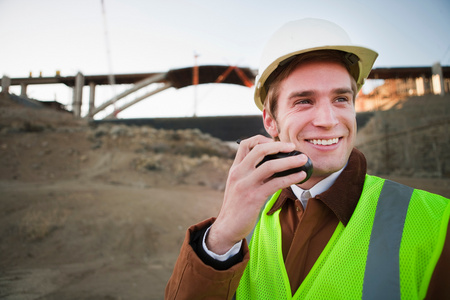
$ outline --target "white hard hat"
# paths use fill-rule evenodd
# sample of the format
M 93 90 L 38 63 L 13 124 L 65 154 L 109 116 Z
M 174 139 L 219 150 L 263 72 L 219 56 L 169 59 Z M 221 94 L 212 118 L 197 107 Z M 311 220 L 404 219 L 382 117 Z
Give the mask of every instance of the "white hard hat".
M 357 84 L 357 90 L 359 91 L 367 78 L 378 55 L 378 53 L 368 48 L 360 46 L 354 45 L 351 41 L 348 35 L 341 27 L 334 23 L 320 19 L 308 18 L 289 22 L 276 31 L 271 37 L 264 48 L 256 81 L 254 99 L 257 106 L 262 110 L 267 92 L 264 85 L 266 81 L 279 65 L 279 64 L 292 57 L 304 53 L 319 50 L 338 50 L 353 54 L 357 56 L 357 69 L 354 76 Z

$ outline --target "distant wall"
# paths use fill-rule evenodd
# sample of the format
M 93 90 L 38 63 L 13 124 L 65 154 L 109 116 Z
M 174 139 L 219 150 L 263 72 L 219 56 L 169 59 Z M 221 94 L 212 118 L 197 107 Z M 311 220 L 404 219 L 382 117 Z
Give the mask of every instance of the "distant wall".
M 215 137 L 225 141 L 234 141 L 238 139 L 242 139 L 248 137 L 258 134 L 266 134 L 262 121 L 262 116 L 228 116 L 206 117 L 167 118 L 129 119 L 105 120 L 96 120 L 91 123 L 95 124 L 102 123 L 115 123 L 140 126 L 150 126 L 157 129 L 170 129 L 174 130 L 181 129 L 192 129 L 196 128 Z
M 174 130 L 181 129 L 191 129 L 198 128 L 203 132 L 220 139 L 224 141 L 234 141 L 238 139 L 243 139 L 258 134 L 267 135 L 262 122 L 262 117 L 258 115 L 251 116 L 227 116 L 205 117 L 168 118 L 136 119 L 97 120 L 90 122 L 94 124 L 107 123 L 114 123 L 140 126 L 144 126 L 144 125 L 159 129 L 170 129 Z M 370 119 L 374 113 L 358 113 L 357 118 L 358 128 L 362 128 Z

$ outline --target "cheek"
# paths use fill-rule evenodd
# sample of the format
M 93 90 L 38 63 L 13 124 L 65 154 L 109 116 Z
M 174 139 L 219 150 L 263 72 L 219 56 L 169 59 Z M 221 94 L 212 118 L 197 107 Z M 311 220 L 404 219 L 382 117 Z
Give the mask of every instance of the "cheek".
M 353 130 L 353 134 L 356 135 L 357 127 L 356 116 L 357 115 L 353 114 L 350 119 L 349 122 L 350 125 L 348 126 Z
M 284 118 L 278 122 L 278 129 L 280 136 L 282 139 L 291 141 L 297 139 L 297 137 L 302 131 L 305 126 L 305 122 L 303 122 L 301 117 L 292 115 L 290 116 L 284 116 Z

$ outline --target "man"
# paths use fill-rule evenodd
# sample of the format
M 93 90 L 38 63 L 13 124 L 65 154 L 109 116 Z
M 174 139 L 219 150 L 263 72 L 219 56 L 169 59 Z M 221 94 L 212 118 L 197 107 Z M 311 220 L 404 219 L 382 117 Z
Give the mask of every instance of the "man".
M 354 148 L 356 133 L 355 99 L 378 54 L 370 49 L 353 45 L 345 32 L 335 24 L 319 19 L 305 19 L 288 23 L 275 33 L 264 50 L 255 90 L 255 102 L 263 112 L 264 126 L 273 139 L 255 136 L 241 142 L 228 177 L 223 204 L 218 216 L 191 227 L 188 231 L 172 276 L 166 288 L 166 299 L 248 299 L 419 299 L 443 299 L 449 295 L 450 243 L 446 236 L 450 212 L 449 200 L 440 196 L 417 190 L 373 176 L 367 175 L 364 155 Z M 309 156 L 314 166 L 311 178 L 302 183 L 306 176 L 305 171 L 275 178 L 275 173 L 302 166 L 307 162 Z M 258 166 L 265 155 L 298 150 L 305 154 L 265 162 Z M 254 230 L 249 247 L 245 237 Z

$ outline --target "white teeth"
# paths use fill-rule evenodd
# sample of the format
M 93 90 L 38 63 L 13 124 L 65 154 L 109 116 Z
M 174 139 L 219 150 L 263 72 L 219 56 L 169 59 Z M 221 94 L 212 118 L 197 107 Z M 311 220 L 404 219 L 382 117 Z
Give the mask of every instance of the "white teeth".
M 316 139 L 310 140 L 308 141 L 315 145 L 330 145 L 338 143 L 339 139 L 340 138 L 335 138 L 326 140 L 320 139 Z

